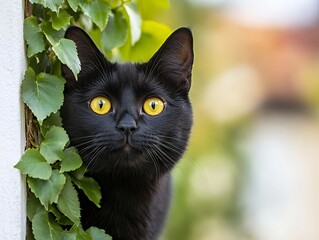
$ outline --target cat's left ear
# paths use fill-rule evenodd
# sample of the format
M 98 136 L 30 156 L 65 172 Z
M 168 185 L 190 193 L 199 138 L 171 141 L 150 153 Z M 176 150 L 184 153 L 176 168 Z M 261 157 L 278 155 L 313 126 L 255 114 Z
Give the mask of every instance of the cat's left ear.
M 154 72 L 154 71 L 165 81 L 170 81 L 170 83 L 173 83 L 180 87 L 185 88 L 189 90 L 191 86 L 192 69 L 194 57 L 193 48 L 193 39 L 192 32 L 187 28 L 183 27 L 178 29 L 171 34 L 156 53 L 153 56 L 148 63 L 148 67 L 149 71 Z

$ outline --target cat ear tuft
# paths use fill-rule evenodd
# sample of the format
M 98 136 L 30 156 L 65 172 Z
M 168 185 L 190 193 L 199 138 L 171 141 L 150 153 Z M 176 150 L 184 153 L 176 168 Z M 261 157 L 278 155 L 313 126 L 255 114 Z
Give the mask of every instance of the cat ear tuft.
M 66 30 L 64 38 L 72 40 L 75 42 L 79 59 L 81 64 L 81 70 L 78 76 L 79 82 L 83 78 L 85 78 L 91 74 L 91 75 L 95 72 L 99 72 L 99 69 L 104 67 L 107 62 L 106 58 L 103 55 L 90 37 L 84 30 L 80 28 L 75 26 L 71 26 Z M 62 75 L 67 81 L 67 83 L 75 83 L 76 81 L 74 76 L 72 72 L 66 65 L 62 64 Z
M 166 79 L 166 81 L 174 81 L 179 87 L 183 87 L 189 90 L 191 85 L 192 69 L 194 57 L 193 48 L 193 38 L 191 30 L 187 28 L 183 27 L 173 32 L 167 39 L 160 48 L 154 55 L 151 59 L 148 64 L 151 71 L 156 71 L 158 75 L 160 75 L 162 79 Z

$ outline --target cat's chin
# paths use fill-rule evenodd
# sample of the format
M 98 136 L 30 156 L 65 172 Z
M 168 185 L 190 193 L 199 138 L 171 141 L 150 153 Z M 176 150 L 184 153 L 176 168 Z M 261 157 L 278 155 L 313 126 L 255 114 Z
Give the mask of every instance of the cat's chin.
M 120 159 L 121 163 L 122 164 L 130 166 L 134 166 L 136 164 L 134 160 L 135 158 L 139 159 L 139 156 L 143 154 L 141 150 L 138 149 L 132 145 L 128 143 L 126 143 L 121 146 L 115 151 L 115 154 L 118 155 L 118 159 Z
M 125 153 L 129 153 L 133 150 L 132 147 L 133 149 L 132 145 L 131 145 L 127 143 L 122 147 L 122 148 Z

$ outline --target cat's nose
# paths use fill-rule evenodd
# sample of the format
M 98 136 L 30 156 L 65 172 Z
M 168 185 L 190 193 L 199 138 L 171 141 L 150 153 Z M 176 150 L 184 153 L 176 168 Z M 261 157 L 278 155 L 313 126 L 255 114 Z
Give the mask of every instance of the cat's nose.
M 118 126 L 117 129 L 122 132 L 126 135 L 128 135 L 135 131 L 137 127 L 136 126 L 126 125 L 120 125 L 122 126 Z
M 128 115 L 123 116 L 123 117 L 119 122 L 117 126 L 117 129 L 122 132 L 127 136 L 133 132 L 137 129 L 137 126 L 136 122 L 133 117 L 127 114 Z

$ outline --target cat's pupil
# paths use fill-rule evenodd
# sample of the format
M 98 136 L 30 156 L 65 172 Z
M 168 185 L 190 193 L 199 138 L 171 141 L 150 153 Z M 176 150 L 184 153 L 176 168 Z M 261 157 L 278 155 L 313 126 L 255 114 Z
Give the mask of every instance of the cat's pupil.
M 100 100 L 99 103 L 99 107 L 101 110 L 104 104 L 103 100 Z
M 156 104 L 153 100 L 153 102 L 151 104 L 152 109 L 155 110 Z

